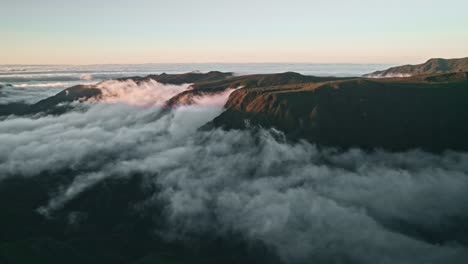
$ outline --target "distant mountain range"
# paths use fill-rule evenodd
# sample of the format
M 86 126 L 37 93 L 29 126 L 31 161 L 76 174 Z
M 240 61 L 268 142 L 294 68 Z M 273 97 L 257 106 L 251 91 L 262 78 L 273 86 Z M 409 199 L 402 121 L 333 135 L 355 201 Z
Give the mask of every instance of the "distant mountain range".
M 433 58 L 422 64 L 414 65 L 406 65 L 394 67 L 382 71 L 378 71 L 368 74 L 364 75 L 364 77 L 374 77 L 378 78 L 385 77 L 406 77 L 419 75 L 434 74 L 448 73 L 457 72 L 468 72 L 468 57 L 465 58 L 451 59 Z

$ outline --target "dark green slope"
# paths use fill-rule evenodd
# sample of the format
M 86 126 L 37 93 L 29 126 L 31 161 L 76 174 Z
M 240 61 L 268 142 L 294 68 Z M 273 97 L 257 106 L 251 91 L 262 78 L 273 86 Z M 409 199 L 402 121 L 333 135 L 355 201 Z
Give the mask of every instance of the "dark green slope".
M 396 150 L 419 148 L 434 151 L 447 149 L 468 150 L 468 107 L 468 84 L 467 75 L 463 73 L 456 76 L 448 75 L 428 76 L 409 79 L 389 79 L 385 80 L 357 79 L 309 84 L 298 87 L 245 88 L 233 92 L 226 105 L 227 110 L 215 119 L 211 125 L 229 128 L 244 128 L 247 120 L 249 124 L 278 128 L 293 138 L 304 138 L 319 144 L 348 148 L 348 147 L 381 148 Z
M 465 58 L 451 59 L 433 58 L 424 63 L 416 65 L 406 65 L 394 67 L 382 71 L 378 71 L 365 75 L 365 77 L 396 77 L 413 76 L 429 74 L 454 73 L 453 72 L 468 72 L 468 57 Z

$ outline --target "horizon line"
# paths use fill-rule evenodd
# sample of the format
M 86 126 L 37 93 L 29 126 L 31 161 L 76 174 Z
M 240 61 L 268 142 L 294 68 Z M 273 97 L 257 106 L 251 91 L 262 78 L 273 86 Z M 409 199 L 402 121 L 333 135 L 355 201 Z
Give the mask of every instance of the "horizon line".
M 328 65 L 413 65 L 422 64 L 432 59 L 461 59 L 468 58 L 468 57 L 457 57 L 451 58 L 435 57 L 431 57 L 418 63 L 396 62 L 375 62 L 371 63 L 357 62 L 339 62 L 335 63 L 331 62 L 322 62 L 282 61 L 264 62 L 266 61 L 250 62 L 237 62 L 233 61 L 225 62 L 216 61 L 208 62 L 153 62 L 131 63 L 123 63 L 119 62 L 109 63 L 8 63 L 4 64 L 0 63 L 0 66 L 83 66 L 106 65 L 146 65 L 169 64 L 234 64 L 305 64 Z
M 368 63 L 346 62 L 340 62 L 336 63 L 328 62 L 297 62 L 280 61 L 276 62 L 156 62 L 134 63 L 73 63 L 8 63 L 4 64 L 0 63 L 0 66 L 82 66 L 105 65 L 146 65 L 169 64 L 305 64 L 328 65 L 389 65 L 402 64 L 400 63 L 391 63 L 387 62 L 377 63 Z

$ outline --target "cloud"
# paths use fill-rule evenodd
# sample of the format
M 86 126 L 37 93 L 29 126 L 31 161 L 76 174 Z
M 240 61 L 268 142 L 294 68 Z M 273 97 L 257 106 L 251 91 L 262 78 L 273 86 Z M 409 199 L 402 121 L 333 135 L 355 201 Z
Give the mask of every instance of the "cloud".
M 10 86 L 5 86 L 0 89 L 0 104 L 6 104 L 20 102 L 31 104 L 35 103 L 41 100 L 56 94 L 65 88 L 68 87 L 79 84 L 83 84 L 83 82 L 74 82 L 70 81 L 58 82 L 54 81 L 52 82 L 28 82 L 17 84 Z
M 93 74 L 92 74 L 86 73 L 88 74 L 82 74 L 80 75 L 80 79 L 89 81 L 93 79 Z
M 62 88 L 65 87 L 70 86 L 70 82 L 54 82 L 50 83 L 28 83 L 18 84 L 14 86 L 17 87 L 24 88 L 33 87 L 48 87 L 46 88 L 58 87 Z
M 45 214 L 52 214 L 85 191 L 106 179 L 144 175 L 145 184 L 159 186 L 159 192 L 147 195 L 147 203 L 163 203 L 168 226 L 163 232 L 169 237 L 182 238 L 192 235 L 211 233 L 223 236 L 236 232 L 249 241 L 260 241 L 272 249 L 287 263 L 461 263 L 468 257 L 466 245 L 459 241 L 456 234 L 466 229 L 468 216 L 468 153 L 448 152 L 438 155 L 416 150 L 398 153 L 381 151 L 367 152 L 357 149 L 339 151 L 330 148 L 320 149 L 306 142 L 289 143 L 279 131 L 262 129 L 224 131 L 219 129 L 199 132 L 198 128 L 220 113 L 222 109 L 219 103 L 226 94 L 194 100 L 199 104 L 180 107 L 166 113 L 158 107 L 172 92 L 156 83 L 137 85 L 131 82 L 119 83 L 110 82 L 100 88 L 106 90 L 103 102 L 89 102 L 82 105 L 82 109 L 59 116 L 27 117 L 10 117 L 0 122 L 0 174 L 4 177 L 38 177 L 45 172 L 58 174 L 65 170 L 71 170 L 69 183 L 64 183 L 40 210 Z M 425 235 L 438 238 L 436 243 Z M 162 88 L 157 93 L 153 87 Z
M 235 89 L 228 89 L 222 92 L 210 95 L 200 96 L 195 96 L 193 99 L 193 104 L 197 105 L 201 105 L 219 107 L 223 107 L 226 102 L 229 96 Z
M 373 74 L 367 75 L 364 77 L 373 78 L 402 78 L 409 77 L 413 76 L 411 74 L 399 73 L 382 73 L 378 74 Z
M 153 80 L 137 83 L 132 80 L 121 81 L 111 80 L 102 82 L 97 85 L 97 88 L 101 90 L 101 95 L 97 100 L 102 102 L 115 103 L 123 103 L 142 107 L 161 106 L 169 99 L 183 91 L 187 90 L 191 84 L 179 85 L 167 85 L 159 83 Z

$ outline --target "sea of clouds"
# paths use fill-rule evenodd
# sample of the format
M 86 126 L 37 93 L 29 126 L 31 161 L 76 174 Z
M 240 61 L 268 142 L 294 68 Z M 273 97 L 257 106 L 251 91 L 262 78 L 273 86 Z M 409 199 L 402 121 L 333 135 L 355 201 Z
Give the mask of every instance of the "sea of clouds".
M 401 73 L 380 73 L 378 74 L 372 74 L 364 75 L 368 78 L 403 78 L 411 77 L 412 76 L 411 74 Z
M 0 181 L 12 177 L 41 177 L 45 171 L 50 174 L 73 170 L 72 179 L 50 194 L 50 201 L 37 210 L 45 216 L 52 215 L 85 191 L 105 180 L 127 177 L 137 174 L 144 175 L 146 184 L 160 186 L 159 191 L 148 196 L 147 203 L 163 203 L 168 227 L 164 231 L 169 239 L 179 239 L 192 235 L 208 233 L 227 236 L 233 232 L 238 233 L 247 241 L 259 241 L 272 249 L 287 263 L 461 263 L 468 258 L 467 241 L 460 241 L 458 234 L 467 230 L 468 212 L 468 153 L 448 151 L 442 154 L 432 154 L 417 150 L 395 153 L 379 150 L 368 152 L 357 149 L 342 151 L 331 148 L 321 148 L 304 141 L 292 143 L 287 141 L 282 133 L 273 129 L 253 128 L 245 131 L 216 129 L 204 130 L 197 129 L 221 113 L 229 92 L 199 97 L 193 105 L 179 107 L 168 111 L 160 107 L 174 94 L 189 88 L 185 85 L 170 86 L 154 83 L 108 82 L 99 86 L 105 96 L 77 105 L 74 111 L 58 116 L 7 117 L 0 121 Z

